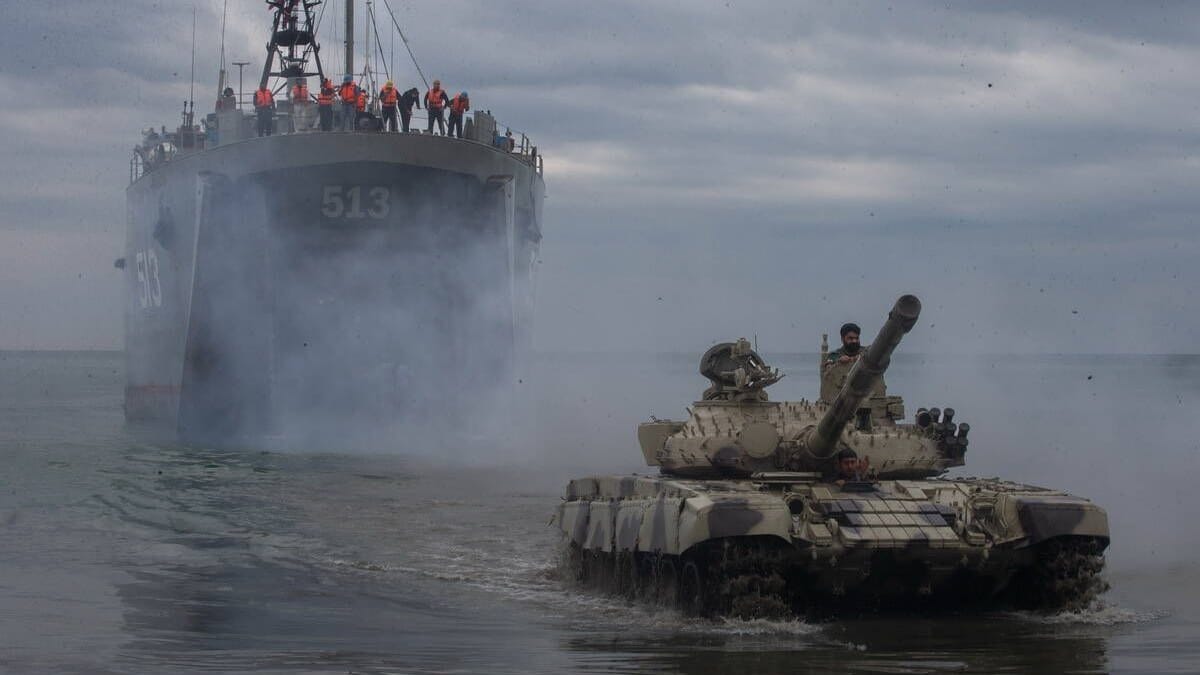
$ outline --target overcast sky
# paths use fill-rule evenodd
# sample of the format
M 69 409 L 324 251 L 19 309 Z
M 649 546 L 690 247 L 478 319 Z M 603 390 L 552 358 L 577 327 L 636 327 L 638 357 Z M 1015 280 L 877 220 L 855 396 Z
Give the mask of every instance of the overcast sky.
M 547 191 L 536 343 L 543 350 L 701 350 L 715 341 L 756 334 L 764 352 L 816 350 L 820 335 L 853 318 L 871 334 L 899 293 L 914 292 L 926 310 L 909 348 L 925 352 L 1196 352 L 1200 329 L 1200 162 L 1197 127 L 1200 122 L 1200 3 L 691 2 L 644 0 L 589 2 L 390 1 L 425 72 L 533 138 L 545 155 Z M 122 254 L 129 153 L 146 125 L 175 125 L 189 86 L 191 2 L 9 3 L 0 26 L 0 156 L 0 348 L 121 348 L 120 274 L 111 265 Z M 260 0 L 229 0 L 226 57 L 261 67 L 269 15 Z M 215 96 L 221 0 L 198 0 L 197 110 L 208 111 Z M 380 30 L 400 85 L 420 82 L 399 41 L 393 40 L 380 2 Z M 322 30 L 327 68 L 340 71 L 339 1 L 331 3 Z

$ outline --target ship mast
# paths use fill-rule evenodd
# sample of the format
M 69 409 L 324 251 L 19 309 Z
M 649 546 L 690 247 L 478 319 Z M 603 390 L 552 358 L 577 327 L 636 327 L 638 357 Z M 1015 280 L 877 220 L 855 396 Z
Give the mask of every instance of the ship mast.
M 353 77 L 355 73 L 354 64 L 354 13 L 353 0 L 345 0 L 345 73 Z
M 325 79 L 319 55 L 320 47 L 316 41 L 313 9 L 324 0 L 268 0 L 267 4 L 275 11 L 271 39 L 267 46 L 267 56 L 260 81 L 260 87 L 266 87 L 272 77 L 288 80 L 316 75 L 321 82 Z M 310 52 L 316 65 L 316 72 L 306 70 Z M 278 70 L 274 70 L 276 60 L 278 60 Z

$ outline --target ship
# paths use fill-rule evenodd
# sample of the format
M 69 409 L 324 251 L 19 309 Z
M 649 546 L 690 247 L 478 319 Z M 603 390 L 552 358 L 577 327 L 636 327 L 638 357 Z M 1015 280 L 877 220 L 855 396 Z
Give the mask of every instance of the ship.
M 185 106 L 178 128 L 145 131 L 130 161 L 125 251 L 117 266 L 124 271 L 125 416 L 129 425 L 185 443 L 238 444 L 283 437 L 327 447 L 330 438 L 385 438 L 400 429 L 435 426 L 453 428 L 483 407 L 508 398 L 530 345 L 544 194 L 543 158 L 526 133 L 504 133 L 489 109 L 468 112 L 461 136 L 380 131 L 378 100 L 351 124 L 336 118 L 332 131 L 317 129 L 311 104 L 290 102 L 287 91 L 301 80 L 316 92 L 323 82 L 351 79 L 364 90 L 379 92 L 376 69 L 354 67 L 354 1 L 345 0 L 345 74 L 327 78 L 317 34 L 320 0 L 269 0 L 273 20 L 259 84 L 271 90 L 276 100 L 272 134 L 259 137 L 255 115 L 241 91 L 232 102 L 222 55 L 216 108 L 197 119 L 194 100 Z

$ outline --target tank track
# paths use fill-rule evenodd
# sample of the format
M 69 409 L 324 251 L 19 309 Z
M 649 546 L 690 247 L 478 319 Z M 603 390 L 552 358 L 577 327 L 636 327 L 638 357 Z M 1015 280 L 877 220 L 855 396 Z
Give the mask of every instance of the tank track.
M 635 553 L 606 553 L 583 550 L 574 543 L 568 544 L 561 565 L 568 580 L 583 586 L 627 598 L 649 602 L 699 616 L 719 615 L 741 618 L 777 618 L 791 615 L 792 609 L 785 574 L 784 550 L 763 543 L 719 541 L 698 546 L 682 556 Z
M 1044 612 L 1079 611 L 1089 608 L 1109 587 L 1102 575 L 1104 543 L 1095 539 L 1071 538 L 1047 541 L 1029 550 L 1030 559 L 996 595 L 994 581 L 981 580 L 967 571 L 936 595 L 929 595 L 919 581 L 921 574 L 914 568 L 891 567 L 879 570 L 870 578 L 895 585 L 887 588 L 872 586 L 847 595 L 821 585 L 795 564 L 789 548 L 753 539 L 709 541 L 690 550 L 682 556 L 588 551 L 568 542 L 560 567 L 567 581 L 606 593 L 677 609 L 691 615 L 731 617 L 749 619 L 804 615 L 816 618 L 845 613 L 891 609 L 913 610 L 1010 608 Z
M 1003 598 L 1009 605 L 1018 609 L 1045 612 L 1082 611 L 1094 605 L 1100 595 L 1109 590 L 1109 585 L 1102 575 L 1105 562 L 1103 554 L 1104 544 L 1098 540 L 1086 538 L 1062 538 L 1045 542 L 1035 547 L 1033 563 L 1015 574 L 1003 593 Z

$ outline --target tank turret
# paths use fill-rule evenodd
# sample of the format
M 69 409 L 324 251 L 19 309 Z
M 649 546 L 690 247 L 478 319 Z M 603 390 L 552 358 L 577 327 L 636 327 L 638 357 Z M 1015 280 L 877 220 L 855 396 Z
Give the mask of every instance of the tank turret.
M 655 420 L 639 427 L 639 438 L 647 463 L 669 474 L 694 477 L 749 476 L 756 473 L 786 471 L 828 475 L 834 471 L 834 456 L 843 449 L 852 449 L 869 465 L 873 475 L 897 478 L 924 478 L 942 473 L 946 468 L 961 464 L 967 441 L 950 428 L 952 423 L 920 417 L 916 426 L 896 423 L 905 416 L 902 398 L 888 395 L 882 378 L 902 337 L 917 323 L 922 303 L 913 295 L 899 297 L 873 343 L 851 364 L 823 364 L 824 370 L 846 369 L 839 392 L 828 401 L 769 401 L 765 389 L 784 376 L 770 367 L 744 338 L 712 347 L 701 357 L 700 372 L 712 383 L 684 421 Z

